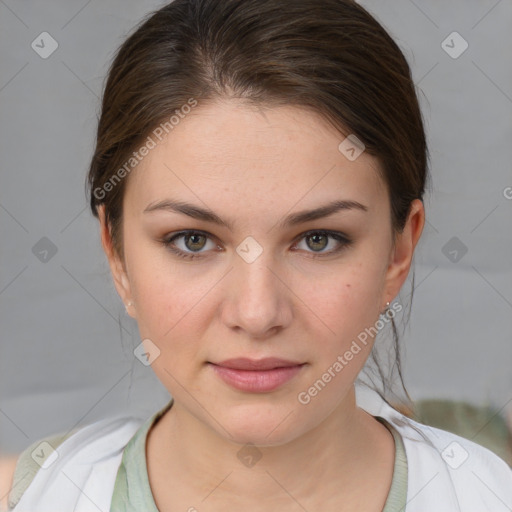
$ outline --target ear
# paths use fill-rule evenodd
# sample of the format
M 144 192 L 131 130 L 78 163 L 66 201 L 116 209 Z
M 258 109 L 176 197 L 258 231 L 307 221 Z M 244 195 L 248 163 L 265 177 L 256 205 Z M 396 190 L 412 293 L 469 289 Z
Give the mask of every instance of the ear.
M 133 303 L 133 297 L 128 276 L 125 267 L 124 263 L 114 249 L 111 237 L 110 227 L 106 222 L 104 205 L 98 206 L 98 213 L 100 225 L 101 239 L 102 246 L 108 260 L 112 275 L 115 287 L 121 299 L 125 305 L 128 314 L 136 319 L 135 309 L 134 305 L 126 306 L 131 300 Z
M 398 294 L 409 273 L 415 248 L 423 230 L 425 219 L 425 215 L 423 203 L 420 199 L 415 199 L 410 206 L 407 220 L 402 233 L 395 236 L 395 245 L 391 252 L 389 264 L 385 278 L 383 303 L 391 302 Z

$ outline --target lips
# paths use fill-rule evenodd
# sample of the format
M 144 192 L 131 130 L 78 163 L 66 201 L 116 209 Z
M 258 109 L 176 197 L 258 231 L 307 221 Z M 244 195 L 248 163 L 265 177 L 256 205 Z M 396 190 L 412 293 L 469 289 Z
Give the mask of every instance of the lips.
M 245 358 L 238 358 L 225 360 L 218 363 L 209 363 L 215 374 L 223 381 L 231 387 L 239 391 L 254 393 L 262 393 L 274 391 L 296 376 L 306 364 L 298 362 L 273 357 L 256 360 Z
M 283 368 L 302 365 L 304 363 L 282 359 L 280 358 L 270 357 L 257 360 L 248 358 L 241 358 L 234 358 L 225 360 L 218 363 L 211 363 L 223 367 L 238 370 L 271 370 L 277 368 Z

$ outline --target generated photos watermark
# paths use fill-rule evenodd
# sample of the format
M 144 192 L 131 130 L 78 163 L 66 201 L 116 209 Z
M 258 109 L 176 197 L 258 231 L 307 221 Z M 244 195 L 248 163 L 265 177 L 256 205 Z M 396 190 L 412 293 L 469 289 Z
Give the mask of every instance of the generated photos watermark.
M 180 109 L 175 110 L 175 115 L 170 116 L 170 118 L 156 127 L 146 139 L 144 143 L 138 150 L 133 152 L 131 157 L 100 187 L 96 187 L 93 192 L 95 199 L 102 200 L 106 197 L 107 193 L 111 192 L 119 182 L 137 166 L 150 151 L 156 147 L 157 143 L 162 141 L 180 122 L 198 104 L 197 100 L 193 98 L 189 98 L 186 104 L 182 105 Z
M 307 390 L 299 392 L 297 396 L 299 403 L 306 405 L 310 403 L 312 399 L 320 393 L 333 378 L 343 370 L 356 355 L 360 353 L 362 349 L 361 345 L 366 346 L 370 336 L 375 337 L 379 331 L 383 329 L 387 323 L 391 321 L 395 316 L 399 312 L 403 309 L 402 305 L 398 302 L 392 304 L 390 308 L 383 314 L 379 318 L 372 327 L 366 329 L 357 335 L 357 340 L 353 340 L 351 346 L 342 355 L 338 355 L 337 359 L 326 370 L 319 379 L 316 380 Z

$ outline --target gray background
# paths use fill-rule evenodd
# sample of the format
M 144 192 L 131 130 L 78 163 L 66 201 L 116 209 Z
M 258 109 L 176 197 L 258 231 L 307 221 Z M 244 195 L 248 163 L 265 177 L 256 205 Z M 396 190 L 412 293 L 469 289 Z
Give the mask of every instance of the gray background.
M 140 343 L 136 322 L 127 316 L 112 283 L 107 262 L 101 248 L 97 221 L 90 215 L 84 193 L 84 182 L 92 148 L 102 86 L 113 51 L 142 16 L 165 2 L 125 0 L 24 1 L 0 0 L 0 151 L 1 156 L 0 219 L 1 231 L 0 254 L 0 450 L 15 453 L 47 434 L 65 431 L 110 415 L 125 413 L 145 418 L 167 402 L 170 396 L 151 371 L 133 356 L 132 350 Z M 425 198 L 427 222 L 414 259 L 416 278 L 411 320 L 402 337 L 406 384 L 413 398 L 448 398 L 510 410 L 512 395 L 512 202 L 512 151 L 512 33 L 512 0 L 367 0 L 362 2 L 387 28 L 408 57 L 419 90 L 431 151 L 433 192 Z M 447 54 L 441 43 L 455 30 L 470 44 L 457 59 Z M 44 60 L 30 45 L 44 31 L 57 41 L 58 49 Z M 397 300 L 408 305 L 412 272 Z M 50 242 L 55 246 L 56 254 L 37 253 Z M 459 40 L 446 40 L 452 52 L 461 48 Z

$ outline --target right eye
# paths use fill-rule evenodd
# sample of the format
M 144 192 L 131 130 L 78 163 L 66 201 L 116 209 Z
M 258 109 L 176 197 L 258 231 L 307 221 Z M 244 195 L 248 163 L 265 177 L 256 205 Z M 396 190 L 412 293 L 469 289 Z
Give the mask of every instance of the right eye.
M 187 259 L 193 259 L 204 256 L 199 251 L 205 247 L 206 241 L 210 239 L 209 235 L 203 232 L 194 230 L 185 230 L 167 237 L 162 240 L 163 245 L 172 252 L 178 256 Z M 177 247 L 176 240 L 182 240 L 181 247 Z

